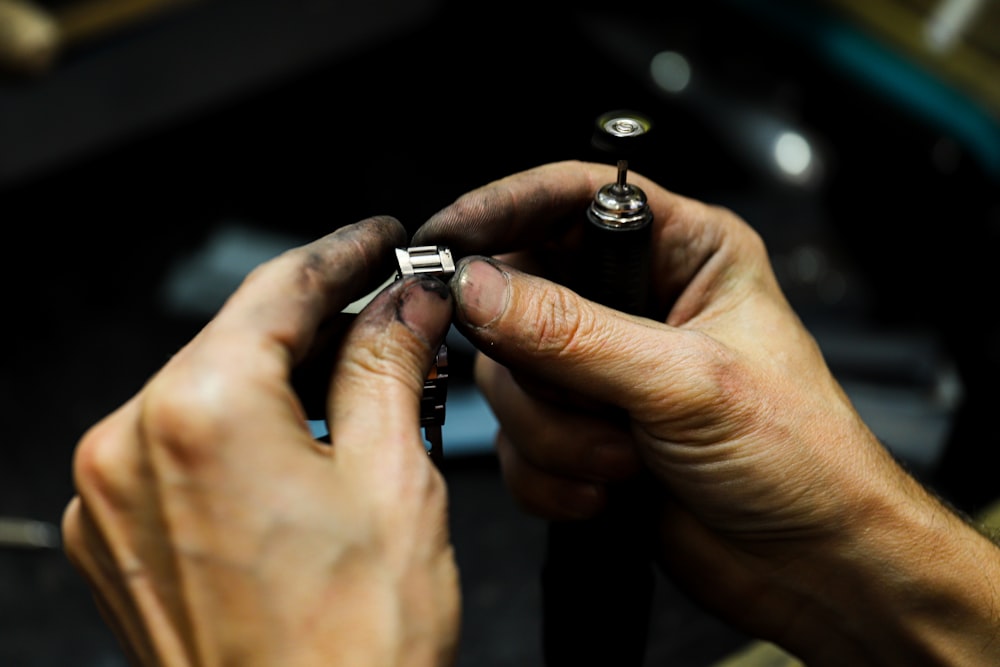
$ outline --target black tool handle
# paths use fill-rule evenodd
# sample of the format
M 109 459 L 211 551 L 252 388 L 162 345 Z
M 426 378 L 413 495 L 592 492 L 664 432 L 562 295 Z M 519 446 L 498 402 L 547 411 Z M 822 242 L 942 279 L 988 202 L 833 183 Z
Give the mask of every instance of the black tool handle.
M 604 227 L 589 221 L 584 231 L 584 261 L 586 269 L 580 279 L 579 292 L 588 299 L 630 314 L 645 315 L 649 310 L 648 302 L 650 261 L 650 224 L 634 229 L 616 229 Z
M 551 522 L 548 527 L 547 548 L 542 573 L 543 607 L 543 654 L 547 667 L 579 667 L 584 665 L 626 667 L 642 665 L 646 652 L 655 580 L 649 548 L 643 537 L 650 524 L 642 525 L 636 513 L 641 500 L 622 491 L 611 502 L 605 513 L 592 520 Z
M 645 537 L 649 532 L 648 502 L 643 502 L 643 484 L 632 482 L 625 486 L 609 488 L 609 505 L 601 515 L 591 520 L 550 522 L 542 574 L 543 654 L 547 667 L 599 665 L 630 667 L 644 664 L 655 581 L 650 549 Z M 628 229 L 613 229 L 590 220 L 586 226 L 580 292 L 590 299 L 632 314 L 646 314 L 649 278 L 650 224 Z

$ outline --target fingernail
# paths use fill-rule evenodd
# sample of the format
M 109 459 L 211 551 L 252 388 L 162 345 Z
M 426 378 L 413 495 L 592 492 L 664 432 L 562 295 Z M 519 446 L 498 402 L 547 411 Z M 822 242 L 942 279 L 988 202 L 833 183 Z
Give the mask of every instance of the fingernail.
M 415 281 L 404 290 L 399 298 L 397 311 L 400 319 L 406 326 L 429 342 L 438 339 L 450 321 L 452 307 L 450 299 L 450 292 L 446 284 L 435 278 L 425 277 Z
M 510 286 L 507 274 L 485 259 L 474 259 L 464 263 L 460 268 L 457 276 L 452 282 L 455 289 L 459 312 L 464 321 L 473 327 L 486 327 L 499 318 L 506 308 L 510 295 Z

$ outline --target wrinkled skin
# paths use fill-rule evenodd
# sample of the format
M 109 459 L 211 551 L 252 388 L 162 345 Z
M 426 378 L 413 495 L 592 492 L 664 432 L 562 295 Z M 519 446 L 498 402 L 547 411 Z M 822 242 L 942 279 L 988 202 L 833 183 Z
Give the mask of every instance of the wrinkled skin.
M 500 422 L 496 443 L 508 487 L 521 504 L 534 514 L 557 519 L 593 517 L 607 504 L 609 483 L 624 484 L 646 469 L 660 486 L 650 524 L 664 569 L 702 602 L 748 632 L 775 640 L 819 665 L 924 664 L 928 656 L 962 656 L 971 646 L 932 634 L 933 651 L 867 633 L 857 607 L 896 604 L 907 597 L 900 583 L 951 577 L 947 571 L 923 572 L 918 565 L 928 559 L 913 542 L 916 536 L 945 540 L 949 552 L 961 552 L 970 542 L 996 566 L 997 551 L 927 493 L 899 467 L 866 426 L 826 366 L 820 349 L 781 293 L 759 235 L 732 212 L 678 196 L 635 174 L 630 178 L 646 192 L 653 215 L 651 284 L 662 320 L 635 317 L 592 303 L 564 286 L 576 241 L 572 220 L 580 221 L 596 189 L 616 177 L 609 167 L 568 161 L 544 166 L 505 178 L 466 194 L 431 218 L 416 234 L 415 243 L 446 243 L 465 256 L 452 283 L 462 332 L 481 350 L 475 378 Z M 972 594 L 987 609 L 994 595 L 991 589 Z M 873 598 L 854 597 L 846 590 L 857 584 Z

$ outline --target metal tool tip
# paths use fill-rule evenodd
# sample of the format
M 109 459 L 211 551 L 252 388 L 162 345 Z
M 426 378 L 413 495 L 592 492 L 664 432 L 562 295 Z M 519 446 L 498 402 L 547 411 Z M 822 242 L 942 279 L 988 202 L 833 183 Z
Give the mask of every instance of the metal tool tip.
M 623 191 L 627 186 L 627 182 L 628 160 L 620 159 L 617 163 L 618 172 L 616 186 Z

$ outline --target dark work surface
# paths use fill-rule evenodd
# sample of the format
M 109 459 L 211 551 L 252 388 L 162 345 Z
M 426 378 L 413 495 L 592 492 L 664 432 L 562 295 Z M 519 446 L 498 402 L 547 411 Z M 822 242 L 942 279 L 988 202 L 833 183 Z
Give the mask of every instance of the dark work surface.
M 318 51 L 296 65 L 203 108 L 188 108 L 140 130 L 127 110 L 95 101 L 38 106 L 58 125 L 66 121 L 112 128 L 116 112 L 124 134 L 97 143 L 78 137 L 60 152 L 37 137 L 50 159 L 0 183 L 0 221 L 5 231 L 4 298 L 6 353 L 0 363 L 0 514 L 56 522 L 72 492 L 70 465 L 73 446 L 85 429 L 126 400 L 203 322 L 167 313 L 159 297 L 172 265 L 203 243 L 221 221 L 238 220 L 290 237 L 308 239 L 370 214 L 394 214 L 411 228 L 466 190 L 521 168 L 565 158 L 609 159 L 589 147 L 590 121 L 611 106 L 644 109 L 658 120 L 656 138 L 635 168 L 682 193 L 730 206 L 757 228 L 768 243 L 779 280 L 873 428 L 909 465 L 960 507 L 972 512 L 997 495 L 985 457 L 993 410 L 1000 335 L 989 309 L 958 310 L 961 302 L 992 303 L 996 283 L 992 254 L 1000 228 L 1000 189 L 950 133 L 861 85 L 779 33 L 736 12 L 728 2 L 637 3 L 636 12 L 610 21 L 599 3 L 515 3 L 487 15 L 471 3 L 453 3 L 389 39 Z M 446 470 L 451 496 L 453 531 L 466 596 L 461 666 L 539 665 L 539 577 L 545 525 L 520 513 L 505 493 L 491 455 L 452 459 Z M 0 666 L 118 667 L 123 662 L 81 583 L 58 551 L 0 550 Z M 658 49 L 684 50 L 731 108 L 749 107 L 810 130 L 826 161 L 824 179 L 813 188 L 793 188 L 774 181 L 737 144 L 742 130 L 652 90 L 643 59 Z M 703 667 L 743 640 L 664 582 L 658 590 L 650 663 Z M 146 31 L 67 55 L 66 71 L 79 73 Z M 106 80 L 93 90 L 115 90 Z M 19 151 L 31 144 L 18 134 Z

